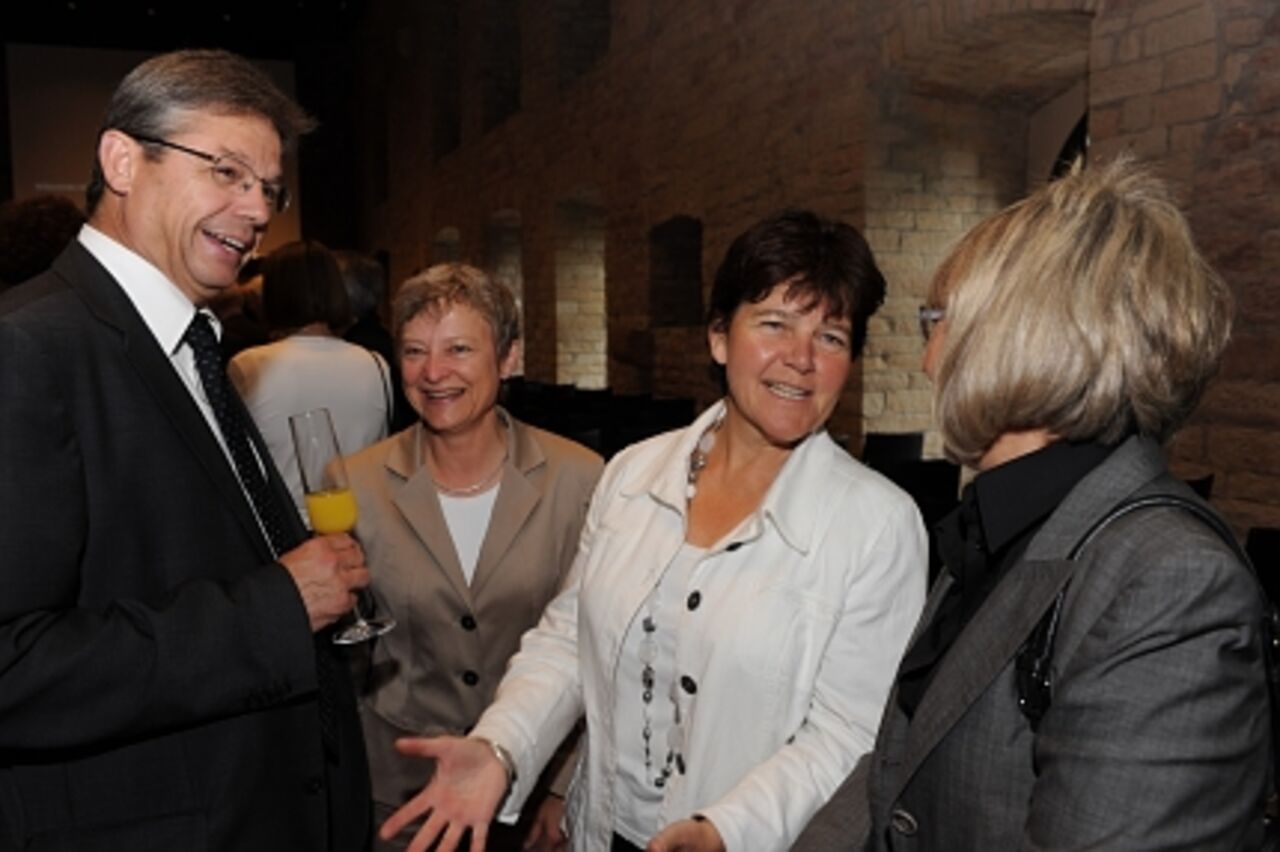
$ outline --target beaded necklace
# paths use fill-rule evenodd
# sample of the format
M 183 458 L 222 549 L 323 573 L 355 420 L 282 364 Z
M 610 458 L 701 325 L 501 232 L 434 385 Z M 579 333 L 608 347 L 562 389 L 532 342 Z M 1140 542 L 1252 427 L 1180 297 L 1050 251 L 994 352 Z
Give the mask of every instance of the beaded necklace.
M 644 765 L 655 787 L 662 789 L 674 773 L 684 774 L 686 769 L 683 751 L 685 733 L 677 679 L 672 679 L 669 695 L 673 710 L 673 721 L 667 735 L 667 750 L 662 765 L 656 771 L 652 745 L 653 730 L 650 710 L 654 695 L 658 649 L 656 634 L 658 627 L 657 617 L 661 586 L 661 580 L 650 596 L 648 611 L 640 622 L 643 632 L 639 648 L 639 655 L 642 666 L 641 678 L 642 696 Z M 700 437 L 690 455 L 686 489 L 687 498 L 691 501 L 695 494 L 698 476 L 707 465 L 708 457 L 724 418 L 722 414 Z

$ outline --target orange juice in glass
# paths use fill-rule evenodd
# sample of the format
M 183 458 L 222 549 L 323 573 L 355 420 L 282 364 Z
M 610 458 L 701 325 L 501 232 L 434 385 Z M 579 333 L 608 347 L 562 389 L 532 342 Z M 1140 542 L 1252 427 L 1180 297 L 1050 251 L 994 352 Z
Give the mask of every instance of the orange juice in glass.
M 329 411 L 325 407 L 290 416 L 289 421 L 303 486 L 305 504 L 312 529 L 319 534 L 349 533 L 354 530 L 358 516 L 356 501 L 351 491 Z M 352 644 L 369 640 L 390 630 L 396 624 L 391 618 L 369 619 L 362 614 L 360 603 L 364 596 L 358 595 L 352 623 L 334 633 L 333 642 L 340 644 Z

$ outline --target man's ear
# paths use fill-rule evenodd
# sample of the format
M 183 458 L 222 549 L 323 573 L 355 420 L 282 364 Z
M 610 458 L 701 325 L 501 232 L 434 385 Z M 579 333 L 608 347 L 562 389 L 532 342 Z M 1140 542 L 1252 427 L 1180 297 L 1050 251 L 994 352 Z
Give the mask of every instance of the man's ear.
M 97 155 L 106 186 L 113 194 L 123 196 L 129 194 L 139 162 L 143 155 L 140 145 L 125 133 L 115 129 L 108 129 L 102 133 L 98 143 Z

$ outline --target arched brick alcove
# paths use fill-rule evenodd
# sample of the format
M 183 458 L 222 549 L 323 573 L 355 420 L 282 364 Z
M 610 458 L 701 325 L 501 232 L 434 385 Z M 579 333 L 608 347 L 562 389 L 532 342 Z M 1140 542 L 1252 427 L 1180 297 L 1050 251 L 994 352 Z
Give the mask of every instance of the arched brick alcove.
M 919 367 L 923 347 L 914 314 L 927 289 L 929 276 L 949 248 L 969 227 L 1027 192 L 1030 129 L 1040 109 L 1074 88 L 1082 95 L 1087 74 L 1093 2 L 986 3 L 934 0 L 889 6 L 880 17 L 879 64 L 874 86 L 879 95 L 873 121 L 866 196 L 866 234 L 890 282 L 890 298 L 872 325 L 863 370 L 863 430 L 869 432 L 925 431 L 927 454 L 940 452 L 940 439 L 932 429 L 932 388 Z

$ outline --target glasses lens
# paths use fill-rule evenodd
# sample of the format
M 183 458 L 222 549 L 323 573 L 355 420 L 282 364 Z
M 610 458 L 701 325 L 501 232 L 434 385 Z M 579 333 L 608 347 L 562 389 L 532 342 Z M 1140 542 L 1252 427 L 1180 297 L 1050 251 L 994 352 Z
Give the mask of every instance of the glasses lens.
M 243 167 L 229 159 L 221 158 L 212 164 L 211 170 L 216 182 L 225 187 L 234 188 L 246 185 L 247 173 Z
M 933 308 L 926 306 L 921 306 L 918 311 L 918 315 L 919 325 L 922 336 L 927 344 L 931 336 L 934 329 L 944 316 L 943 310 L 939 308 Z
M 276 212 L 283 212 L 288 208 L 291 201 L 291 195 L 287 187 L 280 184 L 263 183 L 263 188 L 264 194 L 269 203 L 273 205 Z

